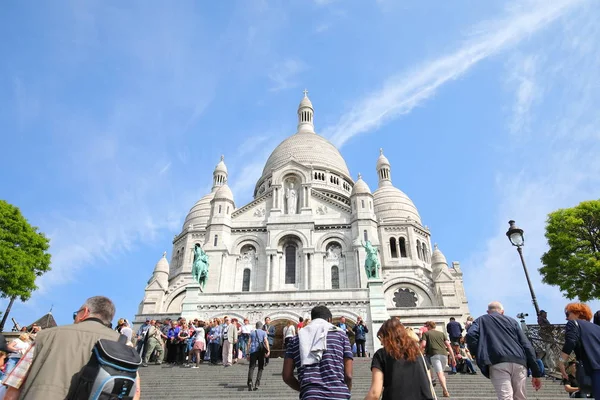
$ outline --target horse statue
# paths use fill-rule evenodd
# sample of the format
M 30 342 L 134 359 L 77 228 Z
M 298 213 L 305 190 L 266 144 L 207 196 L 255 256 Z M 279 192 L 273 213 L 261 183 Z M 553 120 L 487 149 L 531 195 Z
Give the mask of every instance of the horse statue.
M 367 255 L 365 262 L 365 268 L 368 279 L 375 278 L 379 278 L 379 272 L 381 265 L 378 256 L 378 252 L 377 248 L 373 246 L 369 240 L 367 240 L 366 243 L 361 243 L 365 250 Z
M 206 284 L 208 277 L 209 263 L 209 259 L 207 255 L 200 246 L 197 242 L 194 249 L 194 256 L 192 270 L 192 276 L 194 280 L 200 284 L 203 290 Z

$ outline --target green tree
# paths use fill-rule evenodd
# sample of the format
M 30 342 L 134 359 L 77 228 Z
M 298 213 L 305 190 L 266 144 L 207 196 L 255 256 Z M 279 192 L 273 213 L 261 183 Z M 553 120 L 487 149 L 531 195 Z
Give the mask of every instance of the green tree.
M 39 232 L 37 227 L 31 226 L 23 216 L 18 208 L 0 199 L 0 297 L 10 298 L 10 302 L 0 324 L 0 332 L 3 328 L 15 298 L 25 301 L 29 299 L 33 291 L 37 289 L 35 282 L 36 278 L 50 270 L 50 264 L 51 256 L 48 252 L 49 246 L 49 240 L 43 233 Z
M 546 236 L 550 249 L 541 258 L 543 266 L 539 270 L 545 283 L 559 287 L 570 300 L 577 297 L 582 301 L 587 301 L 600 298 L 600 200 L 584 201 L 574 208 L 560 209 L 548 215 L 546 230 Z

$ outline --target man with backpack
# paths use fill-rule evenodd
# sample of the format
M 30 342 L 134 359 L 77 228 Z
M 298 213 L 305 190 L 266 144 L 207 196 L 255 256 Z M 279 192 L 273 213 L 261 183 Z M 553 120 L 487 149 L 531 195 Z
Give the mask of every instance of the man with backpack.
M 88 298 L 78 310 L 73 313 L 74 324 L 41 331 L 37 334 L 32 363 L 25 380 L 20 389 L 20 399 L 64 400 L 68 395 L 73 379 L 88 363 L 93 349 L 99 340 L 104 339 L 116 342 L 121 335 L 110 328 L 111 322 L 115 313 L 115 306 L 111 300 L 102 296 Z M 139 376 L 137 382 L 137 392 L 133 400 L 139 399 Z

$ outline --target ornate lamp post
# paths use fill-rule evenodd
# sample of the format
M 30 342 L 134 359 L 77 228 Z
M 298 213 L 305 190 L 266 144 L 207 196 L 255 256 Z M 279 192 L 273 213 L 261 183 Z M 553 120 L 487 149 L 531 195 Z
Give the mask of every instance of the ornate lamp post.
M 522 249 L 524 242 L 523 230 L 517 227 L 514 220 L 509 220 L 509 229 L 506 234 L 512 245 L 517 247 L 517 250 L 519 254 L 522 264 L 531 295 L 533 304 L 536 311 L 536 316 L 540 315 L 539 314 L 539 308 L 534 291 L 528 272 L 523 255 Z

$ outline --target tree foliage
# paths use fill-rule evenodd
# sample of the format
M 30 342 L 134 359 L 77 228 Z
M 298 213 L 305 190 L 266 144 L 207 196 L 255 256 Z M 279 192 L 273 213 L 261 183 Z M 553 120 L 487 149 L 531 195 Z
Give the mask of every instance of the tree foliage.
M 24 301 L 29 299 L 33 291 L 37 289 L 35 282 L 36 278 L 50 270 L 50 264 L 51 256 L 48 252 L 49 246 L 49 239 L 35 227 L 31 226 L 23 216 L 18 208 L 0 199 L 0 297 L 17 297 Z
M 577 297 L 582 301 L 587 301 L 600 298 L 600 200 L 584 201 L 576 207 L 558 210 L 549 214 L 546 229 L 546 236 L 550 249 L 541 258 L 543 266 L 540 271 L 544 282 L 559 287 L 566 295 L 570 299 Z

